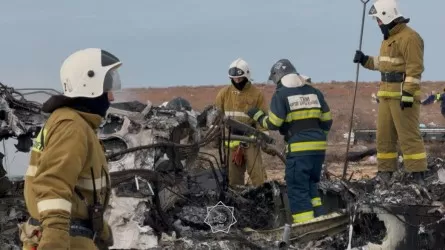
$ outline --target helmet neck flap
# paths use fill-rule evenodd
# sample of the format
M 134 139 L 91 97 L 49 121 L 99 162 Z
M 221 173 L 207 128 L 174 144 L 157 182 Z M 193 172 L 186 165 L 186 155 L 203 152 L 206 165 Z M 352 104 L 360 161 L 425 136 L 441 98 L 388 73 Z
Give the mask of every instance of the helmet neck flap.
M 43 112 L 50 113 L 54 112 L 57 109 L 63 107 L 69 107 L 79 111 L 94 114 L 102 116 L 100 117 L 105 117 L 107 111 L 110 106 L 110 103 L 108 99 L 108 94 L 109 93 L 105 92 L 99 96 L 94 98 L 80 97 L 73 98 L 67 97 L 63 95 L 56 95 L 51 97 L 43 104 L 42 109 Z

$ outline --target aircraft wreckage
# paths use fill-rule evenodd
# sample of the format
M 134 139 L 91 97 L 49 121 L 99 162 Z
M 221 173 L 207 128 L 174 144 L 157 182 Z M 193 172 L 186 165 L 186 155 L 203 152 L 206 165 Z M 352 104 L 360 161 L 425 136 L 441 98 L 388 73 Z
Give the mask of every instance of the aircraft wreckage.
M 327 169 L 323 169 L 323 179 L 319 184 L 324 204 L 329 213 L 306 223 L 291 224 L 285 185 L 275 181 L 270 181 L 257 188 L 241 187 L 235 190 L 228 187 L 225 163 L 229 159 L 221 144 L 221 138 L 231 139 L 225 128 L 235 128 L 245 130 L 246 136 L 232 136 L 232 139 L 239 139 L 259 143 L 265 152 L 284 159 L 283 155 L 275 149 L 273 139 L 260 132 L 229 119 L 223 119 L 212 105 L 200 112 L 195 111 L 189 106 L 164 105 L 160 107 L 137 102 L 113 103 L 98 133 L 99 138 L 103 141 L 109 162 L 113 190 L 110 204 L 105 215 L 113 230 L 114 244 L 110 249 L 370 249 L 445 249 L 445 223 L 443 219 L 445 208 L 442 203 L 445 199 L 445 162 L 439 158 L 430 158 L 426 183 L 423 187 L 411 184 L 408 176 L 401 171 L 394 176 L 390 183 L 383 183 L 376 179 L 361 181 L 341 180 L 330 173 Z M 0 135 L 3 140 L 14 138 L 19 142 L 15 145 L 18 151 L 29 152 L 32 142 L 48 115 L 41 112 L 41 104 L 27 100 L 26 95 L 0 84 Z M 0 249 L 21 249 L 16 225 L 28 218 L 23 199 L 23 178 L 9 178 L 4 168 L 0 165 Z M 213 155 L 199 150 L 218 141 L 217 154 Z

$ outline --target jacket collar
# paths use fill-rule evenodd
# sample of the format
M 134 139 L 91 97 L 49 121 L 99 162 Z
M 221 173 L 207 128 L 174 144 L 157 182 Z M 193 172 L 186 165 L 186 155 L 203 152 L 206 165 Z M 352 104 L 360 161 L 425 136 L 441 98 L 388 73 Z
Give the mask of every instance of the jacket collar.
M 400 32 L 407 27 L 407 24 L 405 23 L 400 23 L 396 25 L 389 31 L 389 35 L 392 36 Z
M 102 117 L 100 115 L 84 112 L 69 108 L 80 115 L 95 131 L 99 127 L 102 121 Z

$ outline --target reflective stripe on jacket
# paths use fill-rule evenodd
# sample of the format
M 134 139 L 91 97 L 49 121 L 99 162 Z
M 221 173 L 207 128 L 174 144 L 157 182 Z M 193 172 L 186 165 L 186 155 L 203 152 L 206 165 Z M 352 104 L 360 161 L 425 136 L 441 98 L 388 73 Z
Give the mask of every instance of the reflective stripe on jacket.
M 263 127 L 273 130 L 279 130 L 281 134 L 285 136 L 285 140 L 288 144 L 287 150 L 290 155 L 298 155 L 324 154 L 327 146 L 327 134 L 330 130 L 333 122 L 328 104 L 325 100 L 323 94 L 317 89 L 310 85 L 305 85 L 298 87 L 280 87 L 273 95 L 270 106 L 268 115 L 263 117 L 259 120 Z
M 61 242 L 68 234 L 70 218 L 85 220 L 89 218 L 86 203 L 72 190 L 76 187 L 85 198 L 89 204 L 93 204 L 93 181 L 96 187 L 98 200 L 106 207 L 110 196 L 110 179 L 103 146 L 99 140 L 95 131 L 100 125 L 102 118 L 97 115 L 77 111 L 70 108 L 59 108 L 53 112 L 36 138 L 33 145 L 28 168 L 26 174 L 24 195 L 26 206 L 30 216 L 40 221 L 43 231 L 48 230 L 53 234 L 52 247 L 57 246 L 64 249 L 69 249 L 69 242 Z M 92 179 L 91 168 L 94 174 L 94 180 Z
M 383 40 L 380 48 L 380 52 L 379 56 L 370 56 L 364 67 L 382 72 L 399 72 L 405 74 L 405 79 L 403 85 L 403 90 L 413 95 L 416 100 L 420 100 L 420 87 L 421 77 L 424 70 L 424 42 L 421 36 L 414 30 L 404 23 L 400 23 L 391 29 L 389 38 L 387 40 Z M 377 96 L 399 99 L 401 98 L 402 88 L 402 83 L 380 82 L 379 89 Z
M 265 110 L 267 108 L 264 96 L 262 92 L 249 81 L 241 92 L 232 85 L 232 84 L 221 89 L 217 95 L 215 103 L 215 106 L 223 112 L 224 112 L 225 116 L 256 128 L 263 132 L 267 133 L 266 129 L 262 127 L 256 122 L 252 119 L 246 114 L 249 109 L 255 107 Z M 240 141 L 231 140 L 230 145 L 225 141 L 225 145 L 232 148 L 239 145 Z M 238 131 L 232 129 L 232 134 L 244 135 Z

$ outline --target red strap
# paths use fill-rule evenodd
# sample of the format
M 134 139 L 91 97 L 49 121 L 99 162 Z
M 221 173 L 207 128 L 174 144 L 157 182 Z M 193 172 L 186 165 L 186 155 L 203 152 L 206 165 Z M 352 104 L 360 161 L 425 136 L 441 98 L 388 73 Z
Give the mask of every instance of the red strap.
M 234 152 L 232 157 L 232 161 L 238 166 L 242 166 L 244 163 L 244 149 L 240 146 L 238 146 L 236 150 Z
M 33 233 L 33 235 L 37 236 L 39 239 L 41 235 L 41 231 L 37 230 L 34 230 Z M 33 246 L 32 245 L 31 250 L 37 250 L 37 247 L 39 246 Z

